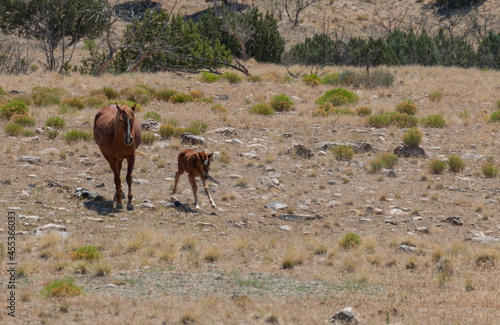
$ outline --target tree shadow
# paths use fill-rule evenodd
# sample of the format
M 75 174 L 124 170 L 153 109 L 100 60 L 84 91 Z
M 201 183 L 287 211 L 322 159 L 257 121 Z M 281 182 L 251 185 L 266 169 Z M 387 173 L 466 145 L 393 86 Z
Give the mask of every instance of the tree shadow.
M 435 2 L 430 2 L 422 7 L 429 10 L 435 10 L 435 16 L 439 16 L 443 19 L 444 18 L 450 18 L 457 15 L 464 15 L 475 9 L 478 9 L 486 0 L 477 0 L 469 5 L 467 5 L 456 7 L 451 7 L 447 4 Z
M 207 13 L 211 10 L 215 10 L 217 12 L 216 16 L 221 16 L 220 12 L 221 10 L 220 6 L 217 10 L 212 7 L 199 11 L 193 14 L 184 16 L 183 19 L 185 21 L 189 21 L 190 19 L 195 23 L 197 23 L 203 15 L 203 14 Z M 238 12 L 243 11 L 250 7 L 250 6 L 245 4 L 236 2 L 232 2 L 225 6 L 225 10 L 226 9 L 231 12 Z

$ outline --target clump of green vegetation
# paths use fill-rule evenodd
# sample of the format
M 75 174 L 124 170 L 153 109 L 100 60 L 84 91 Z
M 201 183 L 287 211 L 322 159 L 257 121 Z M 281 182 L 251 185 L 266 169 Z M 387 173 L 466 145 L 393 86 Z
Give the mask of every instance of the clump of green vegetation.
M 278 112 L 286 112 L 290 111 L 293 107 L 294 103 L 289 97 L 284 94 L 280 94 L 272 97 L 270 101 L 270 104 L 273 109 Z
M 91 91 L 90 93 L 92 96 L 97 95 L 103 95 L 109 100 L 114 100 L 119 98 L 120 93 L 113 88 L 104 86 L 102 89 L 99 89 Z
M 351 161 L 354 155 L 354 150 L 351 146 L 345 145 L 338 145 L 333 148 L 332 151 L 337 161 Z
M 156 98 L 157 100 L 170 101 L 170 100 L 174 95 L 178 93 L 176 90 L 168 89 L 162 89 L 156 92 Z
M 121 91 L 121 95 L 124 99 L 137 103 L 144 105 L 146 105 L 150 102 L 150 98 L 155 95 L 153 95 L 146 89 L 142 87 L 136 87 L 130 87 L 126 88 Z
M 382 169 L 383 168 L 392 169 L 396 165 L 399 160 L 399 157 L 395 154 L 390 153 L 386 152 L 384 152 L 379 155 L 378 159 L 380 159 Z
M 154 133 L 150 131 L 145 131 L 147 132 L 143 132 L 141 136 L 141 143 L 147 145 L 151 144 L 155 142 L 156 138 Z
M 396 110 L 397 112 L 401 113 L 405 113 L 409 115 L 415 115 L 418 109 L 414 102 L 410 99 L 405 99 L 405 100 L 397 105 Z
M 65 135 L 65 141 L 69 144 L 75 142 L 79 140 L 90 140 L 92 137 L 92 132 L 90 131 L 76 130 L 70 130 L 72 131 L 68 131 Z
M 190 96 L 194 98 L 192 99 L 199 99 L 203 98 L 203 92 L 199 90 L 190 90 L 189 93 Z
M 211 112 L 212 111 L 216 113 L 227 113 L 227 108 L 221 104 L 219 103 L 214 103 L 211 108 Z
M 19 114 L 15 114 L 17 115 L 13 115 L 11 119 L 12 122 L 17 123 L 23 126 L 34 126 L 36 123 L 36 119 L 33 117 L 29 115 Z
M 168 125 L 163 124 L 165 125 L 161 125 L 159 130 L 158 131 L 159 134 L 163 139 L 170 138 L 175 135 L 175 130 L 174 126 L 170 125 L 166 124 Z
M 375 115 L 368 116 L 367 123 L 370 126 L 377 128 L 381 128 L 388 127 L 392 125 L 399 127 L 413 127 L 417 125 L 418 121 L 416 117 L 409 115 L 405 113 L 391 112 L 383 113 Z
M 218 81 L 220 77 L 220 76 L 207 72 L 201 72 L 200 81 L 202 82 L 209 83 L 213 83 Z
M 47 134 L 48 138 L 52 140 L 56 138 L 59 135 L 59 131 L 57 130 L 51 130 L 47 132 Z
M 179 92 L 176 93 L 170 97 L 170 101 L 174 103 L 184 103 L 191 102 L 193 101 L 193 97 L 187 94 Z
M 7 135 L 10 136 L 17 136 L 23 133 L 24 129 L 25 128 L 21 125 L 17 123 L 13 122 L 9 122 L 4 126 L 4 130 Z
M 152 119 L 158 122 L 161 122 L 161 118 L 162 119 L 160 114 L 156 112 L 151 111 L 144 113 L 144 119 Z
M 481 168 L 482 175 L 488 178 L 494 178 L 498 175 L 499 171 L 499 169 L 498 168 L 494 166 L 492 162 L 487 162 L 483 164 Z
M 67 97 L 69 98 L 65 98 L 61 101 L 61 105 L 71 108 L 74 108 L 80 110 L 84 108 L 85 106 L 85 98 L 83 97 Z
M 457 155 L 453 155 L 448 158 L 448 165 L 451 172 L 457 173 L 464 170 L 465 168 L 465 164 L 461 158 Z
M 498 110 L 490 114 L 489 119 L 490 122 L 500 122 L 500 110 Z
M 339 83 L 346 86 L 353 86 L 359 84 L 359 78 L 357 74 L 353 71 L 347 70 L 341 73 L 339 77 Z
M 317 116 L 339 115 L 352 115 L 355 113 L 352 111 L 348 108 L 344 107 L 345 108 L 336 107 L 331 103 L 330 102 L 326 102 L 318 107 L 317 109 L 312 112 L 312 115 L 316 117 Z
M 102 94 L 96 94 L 98 95 L 93 95 L 85 99 L 85 106 L 95 108 L 99 108 L 103 107 L 106 101 L 107 101 L 106 97 Z
M 333 73 L 331 74 L 327 74 L 320 80 L 321 84 L 333 85 L 337 85 L 339 82 L 340 73 Z
M 328 91 L 323 95 L 315 102 L 320 105 L 321 105 L 327 102 L 331 103 L 335 106 L 341 106 L 349 104 L 353 104 L 357 103 L 359 99 L 358 95 L 345 89 L 341 88 L 337 88 Z
M 429 94 L 428 97 L 430 101 L 435 101 L 440 102 L 443 97 L 443 93 L 440 91 L 434 91 Z
M 0 96 L 2 96 L 6 95 L 6 93 L 4 89 L 0 86 Z
M 58 116 L 54 116 L 56 117 L 51 117 L 46 120 L 46 126 L 55 128 L 56 129 L 61 129 L 65 127 L 65 120 L 62 118 Z
M 416 128 L 417 127 L 413 127 L 403 134 L 402 140 L 404 144 L 410 147 L 417 147 L 420 145 L 423 135 L 423 134 L 420 129 Z
M 253 114 L 266 115 L 273 115 L 274 113 L 274 109 L 267 103 L 260 103 L 255 105 L 248 111 Z
M 196 121 L 192 121 L 188 127 L 184 129 L 184 132 L 188 132 L 195 135 L 198 135 L 205 132 L 206 131 L 208 127 L 207 123 L 203 122 L 204 121 L 194 120 Z
M 41 293 L 42 297 L 72 297 L 80 295 L 83 291 L 82 287 L 75 285 L 73 278 L 69 277 L 65 277 L 65 278 L 58 280 L 53 281 L 43 288 Z
M 429 164 L 429 171 L 433 174 L 440 174 L 444 171 L 446 167 L 446 163 L 443 161 L 439 159 L 433 159 Z
M 15 100 L 3 106 L 0 110 L 0 117 L 9 121 L 11 117 L 15 115 L 24 115 L 28 114 L 28 106 L 23 102 L 16 100 Z
M 284 269 L 293 269 L 295 266 L 304 264 L 303 263 L 303 259 L 301 256 L 297 256 L 291 252 L 288 252 L 284 257 L 281 263 L 281 268 Z
M 436 128 L 440 128 L 444 127 L 446 123 L 444 119 L 441 115 L 435 114 L 431 115 L 429 115 L 425 117 L 424 117 L 420 120 L 420 124 L 426 127 Z
M 308 74 L 310 75 L 305 75 L 302 79 L 302 80 L 306 85 L 313 86 L 317 86 L 321 83 L 320 79 L 317 74 Z
M 372 109 L 368 106 L 360 106 L 355 109 L 355 112 L 357 116 L 368 116 L 372 114 Z
M 226 79 L 229 83 L 234 84 L 239 84 L 242 80 L 242 79 L 237 73 L 233 72 L 224 72 L 221 76 L 220 78 L 222 79 Z
M 355 233 L 351 232 L 348 232 L 339 242 L 339 246 L 343 248 L 344 249 L 349 249 L 357 246 L 361 244 L 361 237 Z
M 101 251 L 96 247 L 91 245 L 85 245 L 87 246 L 83 246 L 79 247 L 76 251 L 73 251 L 69 252 L 69 255 L 72 260 L 83 260 L 92 261 L 100 258 L 102 255 Z
M 61 102 L 60 97 L 67 92 L 63 89 L 59 88 L 39 87 L 34 87 L 32 90 L 31 97 L 34 105 L 40 106 L 59 105 Z
M 253 75 L 255 76 L 251 76 L 247 78 L 248 82 L 254 83 L 258 83 L 262 82 L 262 77 L 257 75 Z

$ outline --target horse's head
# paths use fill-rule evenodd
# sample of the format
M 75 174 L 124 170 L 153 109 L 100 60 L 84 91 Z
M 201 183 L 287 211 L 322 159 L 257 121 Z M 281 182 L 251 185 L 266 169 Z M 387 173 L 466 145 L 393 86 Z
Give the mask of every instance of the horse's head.
M 199 153 L 199 155 L 202 161 L 203 165 L 204 178 L 207 179 L 207 178 L 209 174 L 210 161 L 213 155 L 213 153 L 207 154 L 203 151 Z
M 116 120 L 115 121 L 118 131 L 123 134 L 124 141 L 125 145 L 130 146 L 134 145 L 134 130 L 133 126 L 135 119 L 134 113 L 136 106 L 136 104 L 131 108 L 125 105 L 120 105 L 117 103 L 115 103 L 117 110 Z

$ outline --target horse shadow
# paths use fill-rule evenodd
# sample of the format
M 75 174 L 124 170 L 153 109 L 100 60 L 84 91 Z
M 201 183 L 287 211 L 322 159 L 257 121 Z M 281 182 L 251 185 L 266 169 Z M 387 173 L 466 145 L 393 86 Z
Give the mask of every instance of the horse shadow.
M 110 215 L 112 213 L 117 213 L 123 210 L 115 208 L 115 202 L 110 200 L 106 200 L 103 196 L 99 194 L 93 193 L 83 188 L 77 187 L 74 196 L 86 200 L 83 204 L 85 208 L 89 210 L 94 211 L 99 215 L 104 216 Z

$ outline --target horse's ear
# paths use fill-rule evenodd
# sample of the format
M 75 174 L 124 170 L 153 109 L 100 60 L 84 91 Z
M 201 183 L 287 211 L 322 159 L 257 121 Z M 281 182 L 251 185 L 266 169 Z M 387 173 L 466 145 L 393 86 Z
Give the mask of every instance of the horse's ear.
M 136 112 L 135 111 L 136 107 L 136 103 L 133 103 L 135 104 L 131 107 L 132 111 Z
M 211 154 L 207 154 L 209 155 L 207 156 L 210 161 L 211 157 L 212 159 L 213 153 L 209 153 Z
M 115 104 L 119 112 L 123 111 L 122 110 L 122 109 L 116 101 Z

